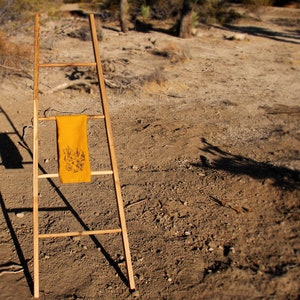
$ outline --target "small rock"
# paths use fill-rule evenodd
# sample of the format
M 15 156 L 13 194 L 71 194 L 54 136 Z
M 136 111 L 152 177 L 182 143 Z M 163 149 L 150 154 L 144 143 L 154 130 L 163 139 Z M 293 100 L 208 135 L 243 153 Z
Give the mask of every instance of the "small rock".
M 136 277 L 139 281 L 143 281 L 144 280 L 144 276 L 139 274 L 136 274 Z
M 247 39 L 247 35 L 238 33 L 234 33 L 236 34 L 230 34 L 222 36 L 225 38 L 223 39 L 230 40 L 236 40 L 240 41 L 245 40 Z
M 137 171 L 139 168 L 137 165 L 132 165 L 132 170 Z
M 79 236 L 75 236 L 74 238 L 73 236 L 73 241 L 77 242 L 80 241 L 81 238 Z
M 25 216 L 24 212 L 18 212 L 20 213 L 16 213 L 17 218 L 23 218 Z
M 208 243 L 208 247 L 211 248 L 216 248 L 217 246 L 215 242 L 213 241 L 211 241 Z
M 263 183 L 263 184 L 270 185 L 268 186 L 274 185 L 276 181 L 274 181 L 276 180 L 272 178 L 268 178 L 264 180 Z
M 197 175 L 203 177 L 207 176 L 206 175 L 206 174 L 202 172 L 198 172 Z

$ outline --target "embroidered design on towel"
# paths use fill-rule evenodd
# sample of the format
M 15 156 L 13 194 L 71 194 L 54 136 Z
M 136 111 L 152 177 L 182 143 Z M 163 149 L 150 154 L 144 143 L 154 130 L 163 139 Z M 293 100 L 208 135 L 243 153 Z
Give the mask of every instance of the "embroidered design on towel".
M 83 171 L 84 165 L 86 161 L 86 159 L 84 151 L 78 149 L 78 147 L 74 150 L 71 149 L 69 145 L 68 148 L 67 146 L 63 151 L 64 155 L 65 167 L 67 171 L 75 173 L 82 171 Z

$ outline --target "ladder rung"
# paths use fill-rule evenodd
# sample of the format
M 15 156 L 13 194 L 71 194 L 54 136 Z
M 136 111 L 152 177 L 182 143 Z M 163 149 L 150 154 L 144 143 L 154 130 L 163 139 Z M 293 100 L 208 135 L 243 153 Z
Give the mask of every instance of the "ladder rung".
M 60 67 L 77 66 L 96 66 L 96 62 L 84 63 L 76 62 L 78 63 L 74 62 L 70 62 L 66 63 L 45 63 L 39 64 L 39 67 Z
M 54 116 L 50 116 L 52 117 L 38 117 L 38 120 L 41 121 L 51 121 L 56 120 L 56 117 Z M 103 119 L 106 117 L 103 115 L 88 115 L 88 117 L 87 115 L 88 119 Z
M 39 180 L 40 179 L 51 178 L 57 178 L 59 176 L 58 173 L 48 174 L 49 173 L 45 174 L 42 174 L 38 175 Z M 109 175 L 113 174 L 113 171 L 111 170 L 108 170 L 104 171 L 93 171 L 92 170 L 91 175 Z
M 118 229 L 97 230 L 84 231 L 72 232 L 58 233 L 40 234 L 37 236 L 40 238 L 48 238 L 61 237 L 80 236 L 87 236 L 91 235 L 104 234 L 117 233 L 122 232 L 122 230 L 121 228 L 116 228 Z

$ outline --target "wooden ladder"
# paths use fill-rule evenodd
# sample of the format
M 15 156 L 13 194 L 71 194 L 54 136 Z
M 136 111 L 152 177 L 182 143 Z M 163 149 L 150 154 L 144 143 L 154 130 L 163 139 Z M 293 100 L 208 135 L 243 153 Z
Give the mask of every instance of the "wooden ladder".
M 115 151 L 106 93 L 98 43 L 94 15 L 90 13 L 89 19 L 94 55 L 95 62 L 81 63 L 40 63 L 39 59 L 40 45 L 40 17 L 37 13 L 35 17 L 34 42 L 34 86 L 33 97 L 34 102 L 33 135 L 33 249 L 34 271 L 34 298 L 39 299 L 39 239 L 48 238 L 79 236 L 86 236 L 102 234 L 121 233 L 124 252 L 127 270 L 129 288 L 131 291 L 135 290 L 135 285 L 131 259 L 125 216 L 122 197 Z M 52 174 L 39 174 L 39 153 L 38 148 L 39 144 L 38 127 L 40 121 L 53 121 L 56 117 L 42 117 L 38 115 L 39 109 L 39 68 L 64 67 L 70 66 L 77 66 L 75 67 L 85 66 L 96 67 L 100 93 L 100 99 L 103 115 L 88 115 L 88 119 L 103 119 L 104 121 L 109 153 L 111 169 L 102 171 L 92 171 L 90 175 L 106 175 L 111 174 L 113 179 L 117 204 L 120 228 L 103 230 L 89 230 L 73 232 L 69 232 L 42 234 L 39 231 L 39 180 L 58 177 L 58 173 Z

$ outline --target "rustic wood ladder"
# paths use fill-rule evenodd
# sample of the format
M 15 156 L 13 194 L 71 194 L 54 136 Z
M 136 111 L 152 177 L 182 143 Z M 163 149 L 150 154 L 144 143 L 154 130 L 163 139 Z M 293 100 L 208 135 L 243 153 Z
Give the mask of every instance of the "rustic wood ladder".
M 39 299 L 39 239 L 46 238 L 66 237 L 75 236 L 86 236 L 102 234 L 121 233 L 127 271 L 129 288 L 131 291 L 135 291 L 135 285 L 131 259 L 125 216 L 122 197 L 115 151 L 113 139 L 104 80 L 101 62 L 95 22 L 94 15 L 90 13 L 89 20 L 95 62 L 81 63 L 40 63 L 39 53 L 40 51 L 40 17 L 37 13 L 35 17 L 34 42 L 34 85 L 33 98 L 34 102 L 33 135 L 33 252 L 34 268 L 33 272 L 34 278 L 34 298 Z M 100 99 L 103 115 L 88 115 L 88 119 L 103 119 L 104 122 L 109 152 L 111 170 L 97 171 L 92 171 L 90 175 L 107 175 L 111 174 L 114 185 L 117 205 L 120 228 L 103 230 L 89 230 L 73 232 L 69 232 L 41 234 L 39 230 L 39 179 L 46 179 L 58 177 L 58 173 L 52 174 L 39 174 L 39 154 L 38 147 L 39 143 L 38 126 L 40 121 L 53 121 L 56 117 L 42 117 L 38 115 L 39 109 L 39 68 L 64 67 L 70 66 L 87 66 L 96 67 L 98 79 L 100 95 Z

